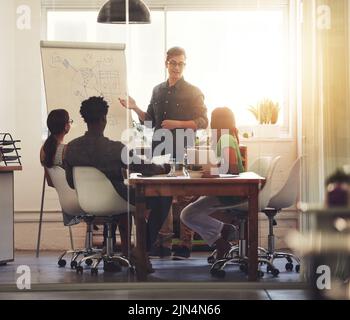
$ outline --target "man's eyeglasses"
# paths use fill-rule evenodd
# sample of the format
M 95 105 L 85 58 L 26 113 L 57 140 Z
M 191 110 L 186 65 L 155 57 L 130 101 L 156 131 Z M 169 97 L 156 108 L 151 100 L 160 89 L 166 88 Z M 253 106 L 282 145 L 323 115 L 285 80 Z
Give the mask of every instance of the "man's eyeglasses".
M 168 61 L 168 64 L 173 67 L 179 66 L 179 68 L 183 68 L 187 65 L 186 64 L 185 62 L 177 62 L 173 60 L 169 60 L 171 61 Z
M 73 119 L 70 119 L 68 122 L 69 124 L 73 124 L 74 120 L 73 122 Z

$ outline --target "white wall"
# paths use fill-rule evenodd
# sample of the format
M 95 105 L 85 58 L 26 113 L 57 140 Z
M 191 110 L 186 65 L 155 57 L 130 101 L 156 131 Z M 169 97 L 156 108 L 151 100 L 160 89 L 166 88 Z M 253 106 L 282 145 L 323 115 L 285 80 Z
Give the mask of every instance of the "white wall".
M 0 1 L 0 44 L 1 42 L 0 58 L 0 132 L 14 132 L 15 126 L 15 112 L 14 89 L 14 54 L 15 50 L 14 43 L 14 27 L 15 23 L 14 6 L 14 2 L 11 0 Z
M 1 45 L 0 60 L 0 132 L 10 132 L 17 139 L 21 140 L 20 144 L 23 168 L 23 172 L 16 172 L 15 179 L 15 211 L 38 211 L 40 206 L 40 200 L 42 180 L 42 171 L 38 159 L 39 150 L 41 145 L 42 120 L 41 107 L 41 69 L 40 52 L 41 14 L 40 0 L 1 0 L 0 5 L 0 41 Z M 30 10 L 28 29 L 20 29 L 17 24 L 24 15 L 22 10 L 17 11 L 21 6 L 28 6 Z M 52 201 L 48 201 L 49 209 L 57 207 L 56 195 L 50 191 L 48 195 Z
M 30 9 L 30 25 L 29 29 L 21 29 L 14 25 L 15 53 L 15 65 L 12 71 L 15 76 L 14 83 L 16 119 L 16 137 L 21 140 L 21 149 L 23 171 L 16 174 L 15 193 L 15 211 L 27 211 L 38 210 L 40 203 L 40 199 L 42 179 L 42 170 L 39 163 L 38 156 L 41 143 L 42 120 L 41 107 L 41 77 L 40 44 L 41 21 L 40 12 L 41 12 L 40 1 L 34 0 L 16 0 L 13 10 L 16 16 L 16 23 L 23 15 L 23 13 L 16 13 L 19 6 L 27 5 Z

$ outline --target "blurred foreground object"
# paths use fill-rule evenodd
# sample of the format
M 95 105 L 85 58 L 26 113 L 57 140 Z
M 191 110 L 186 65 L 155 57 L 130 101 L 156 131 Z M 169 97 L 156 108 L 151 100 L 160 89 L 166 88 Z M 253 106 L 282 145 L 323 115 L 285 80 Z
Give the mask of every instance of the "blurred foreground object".
M 344 169 L 338 169 L 335 173 L 330 176 L 326 181 L 326 203 L 327 207 L 350 207 L 350 175 L 345 173 Z
M 291 247 L 298 251 L 306 260 L 308 268 L 304 273 L 309 281 L 314 294 L 314 298 L 319 299 L 345 299 L 350 300 L 350 190 L 350 175 L 345 172 L 344 169 L 337 169 L 333 174 L 326 179 L 325 188 L 325 205 L 318 208 L 306 205 L 301 205 L 303 214 L 308 215 L 309 227 L 307 232 L 301 233 L 297 232 L 290 234 L 287 241 Z

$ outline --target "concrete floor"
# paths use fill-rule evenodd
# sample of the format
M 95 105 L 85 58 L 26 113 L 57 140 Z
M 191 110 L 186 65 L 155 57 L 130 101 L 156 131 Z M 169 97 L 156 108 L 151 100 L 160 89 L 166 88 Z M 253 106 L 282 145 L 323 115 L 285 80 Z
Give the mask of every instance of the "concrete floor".
M 204 299 L 235 300 L 303 300 L 311 297 L 306 285 L 300 279 L 300 274 L 293 272 L 284 271 L 284 261 L 280 261 L 277 266 L 281 272 L 278 278 L 273 278 L 270 274 L 266 274 L 258 283 L 248 283 L 246 277 L 236 266 L 228 266 L 225 279 L 213 278 L 209 272 L 210 268 L 206 260 L 208 253 L 204 252 L 195 252 L 190 259 L 182 261 L 173 261 L 168 258 L 151 260 L 156 272 L 150 275 L 147 282 L 138 282 L 124 270 L 118 273 L 104 273 L 101 264 L 98 276 L 91 276 L 88 266 L 84 271 L 83 275 L 79 275 L 69 267 L 61 268 L 57 266 L 58 252 L 41 252 L 40 258 L 36 258 L 34 252 L 16 252 L 15 261 L 0 267 L 0 299 L 33 299 L 37 300 L 48 299 L 64 299 L 73 300 L 82 299 L 86 300 L 95 299 L 109 300 L 111 299 L 152 300 L 167 299 L 200 300 Z M 29 266 L 31 274 L 31 290 L 18 290 L 16 284 L 17 279 L 21 275 L 16 273 L 19 265 Z

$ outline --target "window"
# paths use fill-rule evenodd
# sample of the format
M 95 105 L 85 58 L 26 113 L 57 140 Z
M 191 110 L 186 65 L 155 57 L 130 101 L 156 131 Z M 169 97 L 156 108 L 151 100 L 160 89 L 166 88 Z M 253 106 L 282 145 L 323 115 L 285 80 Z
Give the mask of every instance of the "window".
M 164 53 L 165 49 L 164 44 L 164 14 L 160 11 L 152 11 L 152 24 L 146 25 L 135 25 L 130 28 L 129 40 L 130 48 L 126 55 L 127 59 L 128 75 L 128 86 L 130 94 L 135 98 L 139 105 L 146 107 L 149 102 L 153 87 L 156 84 L 164 81 Z M 76 10 L 63 10 L 59 11 L 53 10 L 47 12 L 47 40 L 62 41 L 118 43 L 126 43 L 126 27 L 121 25 L 98 24 L 96 21 L 98 12 L 97 10 L 88 11 Z
M 253 115 L 247 110 L 250 105 L 254 105 L 263 98 L 269 98 L 278 102 L 282 106 L 286 104 L 285 98 L 286 72 L 287 61 L 284 52 L 284 28 L 283 11 L 279 10 L 273 11 L 236 11 L 204 11 L 196 12 L 174 11 L 168 12 L 167 23 L 167 29 L 168 47 L 179 45 L 187 49 L 188 57 L 187 69 L 185 75 L 188 80 L 199 87 L 205 95 L 207 107 L 211 110 L 219 106 L 228 106 L 234 111 L 237 123 L 241 125 L 249 125 L 255 122 Z M 283 111 L 278 123 L 283 125 Z
M 228 106 L 234 111 L 238 126 L 252 126 L 257 123 L 253 115 L 248 111 L 248 107 L 265 98 L 271 99 L 279 103 L 281 109 L 277 123 L 288 130 L 289 118 L 288 69 L 289 63 L 288 40 L 288 5 L 265 9 L 254 9 L 202 10 L 162 9 L 152 10 L 152 25 L 134 25 L 129 27 L 129 38 L 127 42 L 125 26 L 105 25 L 96 23 L 98 9 L 86 11 L 82 9 L 56 10 L 47 10 L 47 39 L 62 41 L 125 42 L 129 43 L 129 50 L 127 54 L 129 92 L 144 110 L 150 101 L 153 86 L 165 80 L 165 70 L 164 59 L 166 48 L 177 45 L 184 47 L 187 53 L 187 65 L 184 75 L 187 80 L 200 88 L 204 94 L 209 112 L 219 106 Z

